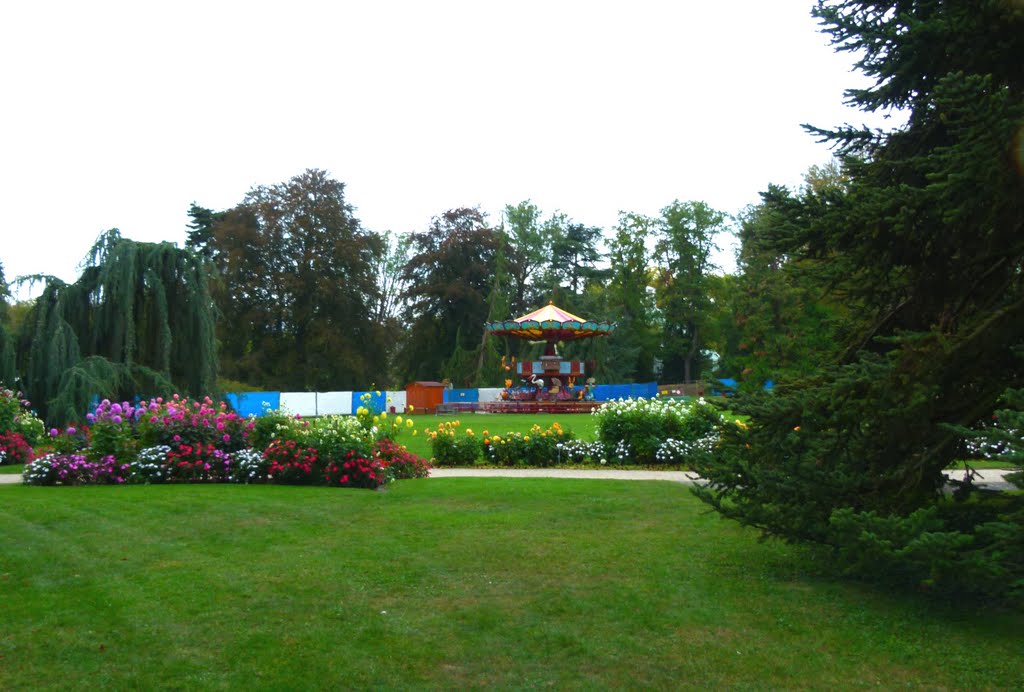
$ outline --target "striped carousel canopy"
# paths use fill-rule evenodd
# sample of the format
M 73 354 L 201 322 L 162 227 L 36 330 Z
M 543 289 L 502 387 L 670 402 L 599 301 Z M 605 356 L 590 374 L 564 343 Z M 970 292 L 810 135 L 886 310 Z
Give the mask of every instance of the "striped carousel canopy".
M 555 306 L 553 302 L 537 310 L 512 320 L 485 323 L 485 328 L 489 333 L 498 336 L 511 336 L 531 340 L 568 341 L 599 336 L 606 336 L 615 330 L 616 324 L 586 320 Z

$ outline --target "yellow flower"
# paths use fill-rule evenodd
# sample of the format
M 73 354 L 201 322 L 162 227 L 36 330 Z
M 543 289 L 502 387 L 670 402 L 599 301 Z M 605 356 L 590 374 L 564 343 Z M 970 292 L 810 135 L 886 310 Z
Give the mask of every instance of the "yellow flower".
M 411 419 L 407 419 L 406 422 L 406 427 L 411 428 L 413 427 L 413 422 Z
M 401 417 L 400 415 L 396 417 L 395 423 L 398 425 L 402 425 L 403 421 L 402 415 Z
M 375 391 L 376 396 L 381 396 L 381 392 L 378 390 Z
M 418 432 L 419 431 L 414 429 L 412 432 L 412 436 L 417 436 Z
M 407 408 L 407 412 L 411 414 L 414 410 L 414 406 L 413 405 L 409 405 Z
M 374 415 L 372 420 L 374 424 L 380 423 L 379 422 L 379 417 Z
M 488 430 L 484 429 L 486 430 L 483 430 L 483 435 L 488 436 L 486 435 L 490 435 L 489 434 Z
M 385 411 L 380 414 L 381 419 L 383 420 L 387 419 L 387 412 Z
M 530 437 L 527 435 L 523 437 L 524 441 L 529 441 Z

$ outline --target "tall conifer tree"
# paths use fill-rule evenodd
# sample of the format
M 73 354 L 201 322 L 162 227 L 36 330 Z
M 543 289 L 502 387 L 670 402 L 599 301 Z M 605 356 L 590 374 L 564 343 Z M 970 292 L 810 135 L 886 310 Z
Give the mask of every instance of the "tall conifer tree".
M 871 87 L 848 91 L 849 101 L 867 111 L 899 110 L 907 123 L 890 132 L 848 127 L 811 131 L 836 144 L 850 178 L 846 189 L 808 190 L 797 196 L 776 188 L 763 196 L 776 221 L 769 240 L 775 249 L 801 261 L 801 270 L 858 309 L 840 359 L 776 394 L 742 396 L 733 409 L 751 415 L 752 427 L 730 429 L 718 460 L 702 469 L 712 484 L 698 493 L 725 514 L 770 534 L 831 545 L 851 568 L 887 565 L 903 579 L 1001 594 L 1024 589 L 1024 566 L 1015 558 L 1024 542 L 1024 510 L 1014 501 L 963 512 L 940 500 L 944 469 L 964 451 L 956 426 L 971 426 L 991 415 L 1006 387 L 1024 384 L 1024 364 L 1014 351 L 1024 342 L 1024 100 L 1024 5 L 1000 0 L 960 3 L 937 0 L 878 2 L 821 0 L 814 10 L 838 49 L 858 54 L 857 67 L 876 81 Z

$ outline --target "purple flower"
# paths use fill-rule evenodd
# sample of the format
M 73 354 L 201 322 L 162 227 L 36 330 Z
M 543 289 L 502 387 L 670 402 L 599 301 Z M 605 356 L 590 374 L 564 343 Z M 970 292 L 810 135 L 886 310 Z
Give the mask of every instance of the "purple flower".
M 95 415 L 91 413 L 88 413 L 86 417 L 88 422 L 92 423 L 95 422 Z
M 74 427 L 68 427 L 66 431 L 68 435 L 75 435 L 77 431 Z
M 113 415 L 112 422 L 116 424 L 121 424 L 122 420 L 121 416 L 117 415 Z
M 49 432 L 50 437 L 55 437 L 59 434 L 56 428 L 51 428 Z

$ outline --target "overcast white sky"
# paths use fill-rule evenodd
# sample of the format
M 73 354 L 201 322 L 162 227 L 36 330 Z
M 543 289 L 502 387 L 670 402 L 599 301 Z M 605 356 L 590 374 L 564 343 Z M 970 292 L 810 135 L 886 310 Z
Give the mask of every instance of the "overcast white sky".
M 278 183 L 310 167 L 324 168 L 343 183 L 363 225 L 373 230 L 424 231 L 431 217 L 453 207 L 478 205 L 496 220 L 503 205 L 530 198 L 547 213 L 559 210 L 585 224 L 612 227 L 620 210 L 652 214 L 675 199 L 702 200 L 730 214 L 755 201 L 770 181 L 795 186 L 808 166 L 827 162 L 831 153 L 799 127 L 804 121 L 825 127 L 864 118 L 842 105 L 842 90 L 864 82 L 850 71 L 852 56 L 834 53 L 809 14 L 811 0 L 655 1 L 375 2 L 40 2 L 0 5 L 0 237 L 0 255 L 7 277 L 43 272 L 74 281 L 77 265 L 100 232 L 113 226 L 135 240 L 183 242 L 190 202 L 219 210 L 235 205 L 253 185 Z

